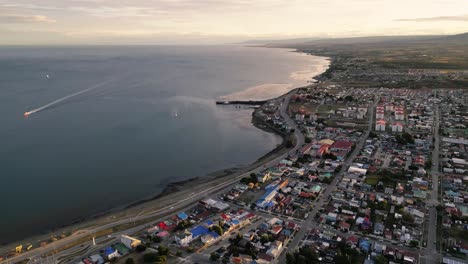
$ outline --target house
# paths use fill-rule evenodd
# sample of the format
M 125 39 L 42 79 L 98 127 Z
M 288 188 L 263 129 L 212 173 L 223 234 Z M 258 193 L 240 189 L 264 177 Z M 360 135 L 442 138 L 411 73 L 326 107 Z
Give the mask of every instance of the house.
M 376 122 L 375 130 L 378 131 L 385 131 L 386 127 L 386 121 L 382 119 L 381 119 L 377 121 Z
M 384 231 L 385 228 L 383 224 L 379 223 L 376 223 L 374 226 L 374 234 L 377 235 L 382 235 Z
M 188 232 L 184 232 L 184 233 L 180 235 L 176 235 L 175 237 L 175 241 L 181 246 L 186 246 L 190 244 L 192 242 L 193 238 L 192 233 Z
M 338 140 L 331 145 L 330 150 L 330 151 L 335 152 L 345 152 L 349 153 L 352 150 L 353 142 L 344 140 Z
M 376 119 L 383 119 L 384 117 L 384 112 L 383 110 L 379 110 L 379 108 L 376 112 Z
M 359 244 L 359 248 L 365 252 L 369 252 L 370 248 L 370 242 L 367 240 L 361 240 Z
M 397 122 L 393 124 L 392 127 L 392 132 L 398 133 L 403 132 L 403 125 L 401 123 Z
M 110 260 L 120 257 L 120 255 L 117 250 L 111 247 L 109 247 L 104 250 L 104 254 L 107 260 Z
M 351 236 L 347 238 L 346 243 L 351 246 L 357 246 L 359 241 L 358 237 L 352 236 Z
M 395 120 L 401 121 L 399 120 L 404 120 L 404 111 L 403 107 L 396 107 L 395 110 Z
M 132 249 L 135 248 L 142 243 L 141 240 L 124 235 L 121 235 L 121 241 L 128 249 Z
M 105 262 L 105 261 L 102 257 L 101 255 L 97 254 L 93 255 L 92 255 L 89 257 L 92 262 L 96 264 L 104 264 Z
M 344 221 L 341 221 L 340 224 L 340 230 L 344 232 L 348 232 L 350 228 L 350 224 Z
M 271 174 L 268 170 L 266 173 L 261 174 L 257 174 L 257 178 L 258 182 L 263 183 L 264 183 L 269 180 L 271 179 Z
M 281 252 L 282 246 L 282 242 L 278 241 L 274 241 L 276 242 L 273 242 L 270 248 L 266 253 L 268 255 L 276 259 L 278 257 Z

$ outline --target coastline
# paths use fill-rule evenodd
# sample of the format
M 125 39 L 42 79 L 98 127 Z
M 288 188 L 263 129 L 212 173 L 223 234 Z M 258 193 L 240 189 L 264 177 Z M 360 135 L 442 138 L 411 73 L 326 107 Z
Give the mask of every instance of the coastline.
M 150 197 L 146 198 L 115 208 L 110 209 L 98 214 L 86 216 L 76 220 L 68 224 L 60 226 L 53 230 L 46 230 L 42 233 L 37 234 L 26 238 L 8 242 L 1 245 L 1 252 L 5 252 L 5 249 L 11 249 L 18 244 L 23 244 L 32 241 L 44 241 L 54 235 L 57 237 L 61 234 L 73 234 L 80 230 L 92 228 L 99 225 L 128 217 L 137 215 L 138 212 L 142 212 L 150 208 L 154 209 L 163 207 L 169 202 L 173 202 L 174 200 L 196 191 L 195 189 L 203 189 L 207 186 L 214 185 L 227 179 L 240 175 L 282 155 L 289 150 L 285 146 L 288 136 L 277 131 L 269 127 L 267 123 L 255 116 L 256 108 L 252 113 L 252 125 L 262 130 L 270 133 L 274 133 L 282 137 L 282 143 L 270 151 L 249 164 L 237 167 L 228 168 L 209 173 L 203 176 L 197 176 L 184 180 L 173 182 L 169 182 L 162 191 Z M 279 96 L 265 101 L 277 100 L 300 89 L 310 86 L 310 84 L 293 88 L 287 92 Z M 311 78 L 312 80 L 320 76 L 325 72 L 323 72 Z M 299 52 L 308 54 L 298 50 L 290 52 Z M 327 67 L 331 67 L 329 63 Z

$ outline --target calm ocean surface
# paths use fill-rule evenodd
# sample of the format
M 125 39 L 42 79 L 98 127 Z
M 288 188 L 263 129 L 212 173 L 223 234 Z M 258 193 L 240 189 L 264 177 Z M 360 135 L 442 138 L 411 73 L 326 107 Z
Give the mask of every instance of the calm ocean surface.
M 275 97 L 283 92 L 272 89 L 280 84 L 290 87 L 304 85 L 306 79 L 321 72 L 327 64 L 325 59 L 293 53 L 286 50 L 229 46 L 188 47 L 0 47 L 0 143 L 1 209 L 0 244 L 47 231 L 84 217 L 155 195 L 163 189 L 168 183 L 206 174 L 224 168 L 250 163 L 271 150 L 281 142 L 280 137 L 256 129 L 251 123 L 251 110 L 216 106 L 214 102 L 217 98 L 261 86 L 264 91 L 271 84 L 275 84 L 267 97 Z M 23 113 L 85 89 L 90 89 L 25 118 Z

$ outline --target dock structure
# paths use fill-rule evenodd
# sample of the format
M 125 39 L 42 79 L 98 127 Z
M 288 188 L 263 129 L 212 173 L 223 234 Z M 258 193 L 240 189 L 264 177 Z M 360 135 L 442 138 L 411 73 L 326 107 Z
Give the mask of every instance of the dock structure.
M 247 101 L 232 101 L 226 100 L 224 101 L 216 101 L 216 104 L 219 105 L 254 105 L 262 105 L 266 103 L 267 101 L 268 100 L 254 101 L 251 100 Z

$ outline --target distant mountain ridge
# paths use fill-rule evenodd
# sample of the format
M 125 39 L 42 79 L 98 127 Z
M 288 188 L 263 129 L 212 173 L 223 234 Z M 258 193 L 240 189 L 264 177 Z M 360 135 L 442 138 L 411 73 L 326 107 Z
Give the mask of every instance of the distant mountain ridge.
M 248 44 L 246 45 L 261 44 L 265 45 L 268 44 L 290 44 L 301 43 L 322 39 L 322 38 L 314 37 L 306 38 L 308 37 L 304 38 L 300 38 L 284 39 L 263 39 L 249 40 L 237 43 L 238 44 Z
M 363 43 L 370 44 L 389 43 L 400 42 L 412 43 L 423 42 L 435 42 L 439 43 L 444 42 L 463 42 L 468 41 L 468 32 L 466 33 L 451 35 L 417 35 L 395 36 L 376 36 L 360 37 L 338 38 L 300 38 L 276 40 L 250 40 L 239 43 L 240 44 L 261 44 L 269 46 L 274 46 L 291 44 L 298 45 L 311 45 L 334 44 L 359 44 Z

